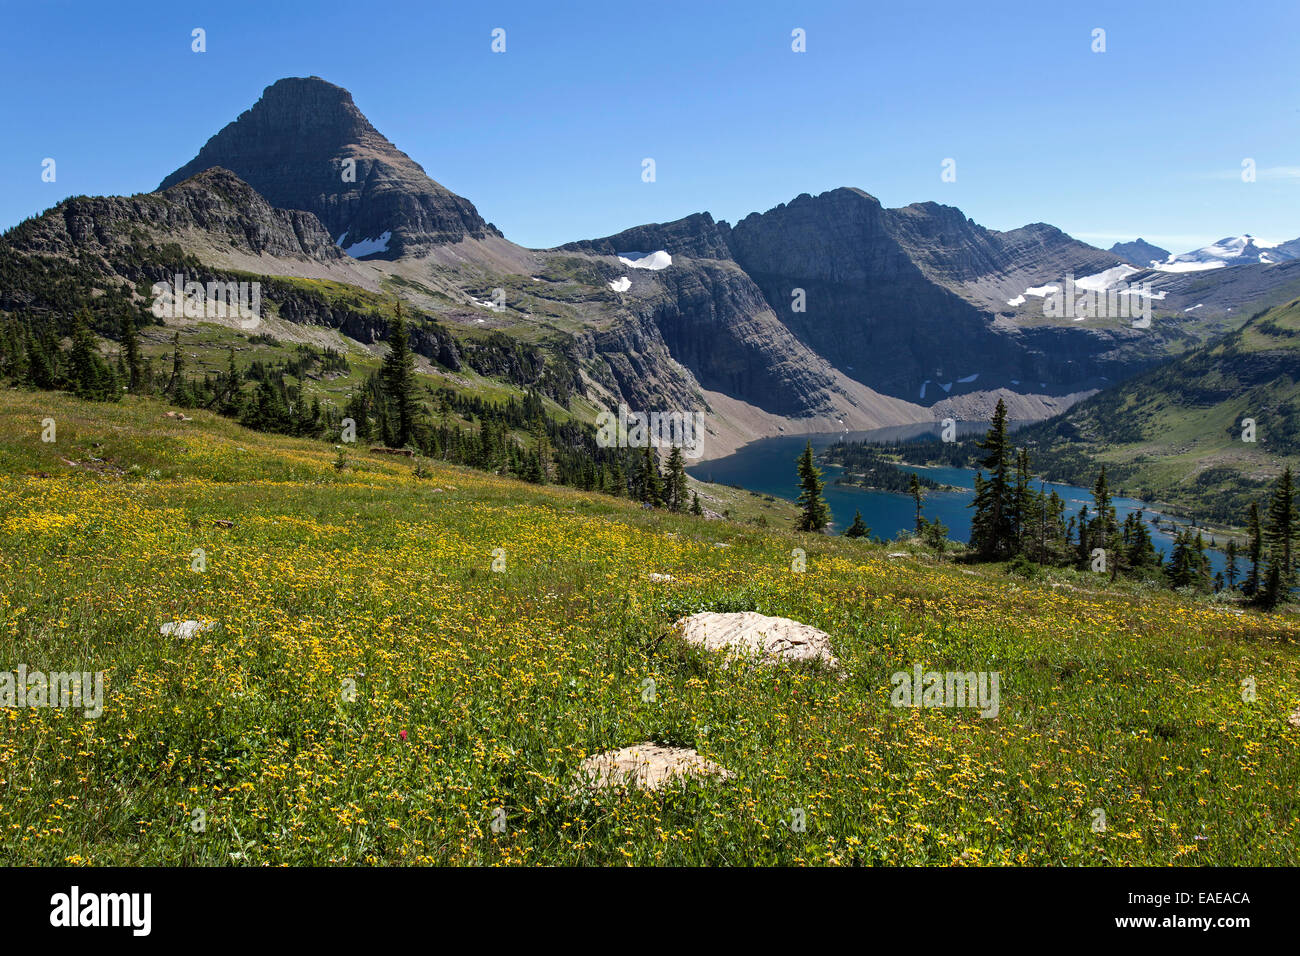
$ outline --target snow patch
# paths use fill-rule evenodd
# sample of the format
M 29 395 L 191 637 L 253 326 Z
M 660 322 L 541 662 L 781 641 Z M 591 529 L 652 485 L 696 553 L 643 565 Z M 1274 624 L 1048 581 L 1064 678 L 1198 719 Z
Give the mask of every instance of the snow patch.
M 1075 285 L 1077 289 L 1089 291 L 1104 291 L 1121 282 L 1141 270 L 1126 264 L 1120 264 L 1107 270 L 1077 279 Z
M 388 245 L 392 235 L 391 231 L 385 231 L 376 239 L 367 238 L 359 241 L 349 246 L 343 247 L 343 251 L 354 258 L 359 258 L 376 253 L 388 251 Z M 338 245 L 342 246 L 343 241 L 347 235 L 347 231 L 340 238 Z
M 1225 267 L 1228 263 L 1216 260 L 1209 262 L 1167 262 L 1158 264 L 1154 267 L 1155 271 L 1170 273 L 1180 273 L 1211 270 Z
M 612 281 L 608 283 L 609 287 L 614 291 L 619 293 L 626 292 L 630 287 L 631 283 L 630 278 L 624 276 Z
M 659 271 L 672 265 L 672 257 L 664 249 L 648 254 L 633 252 L 618 255 L 619 261 L 631 268 L 645 269 L 653 271 Z

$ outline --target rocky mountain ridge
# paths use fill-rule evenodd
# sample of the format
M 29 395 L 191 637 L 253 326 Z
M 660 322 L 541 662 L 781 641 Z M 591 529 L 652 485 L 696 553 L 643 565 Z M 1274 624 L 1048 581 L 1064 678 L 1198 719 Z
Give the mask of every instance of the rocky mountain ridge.
M 479 215 L 473 204 L 430 179 L 420 166 L 377 131 L 356 106 L 349 92 L 317 77 L 282 79 L 266 88 L 258 102 L 206 142 L 195 158 L 162 180 L 159 190 L 166 189 L 204 170 L 219 166 L 233 171 L 277 207 L 314 212 L 334 240 L 357 257 L 396 258 L 419 254 L 434 245 L 501 235 Z

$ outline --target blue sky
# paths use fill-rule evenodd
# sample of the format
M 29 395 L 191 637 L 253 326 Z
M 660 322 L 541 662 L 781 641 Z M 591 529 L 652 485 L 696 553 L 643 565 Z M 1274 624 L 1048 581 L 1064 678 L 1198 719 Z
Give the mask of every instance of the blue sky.
M 1295 67 L 1300 4 L 1270 0 L 1235 7 L 1221 2 L 1023 3 L 706 2 L 380 3 L 280 0 L 258 3 L 4 2 L 0 6 L 0 55 L 7 81 L 0 115 L 6 146 L 0 153 L 0 227 L 6 228 L 70 195 L 149 192 L 281 76 L 314 74 L 348 88 L 371 121 L 440 183 L 469 199 L 516 243 L 547 246 L 706 210 L 731 222 L 804 193 L 857 185 L 892 207 L 926 199 L 957 206 L 975 221 L 998 230 L 1044 220 L 1098 246 L 1140 235 L 1177 253 L 1243 231 L 1274 241 L 1300 237 L 1300 76 Z M 194 27 L 207 30 L 207 53 L 190 51 Z M 491 30 L 506 29 L 506 53 L 491 53 Z M 806 30 L 807 53 L 791 52 L 791 30 Z M 1256 182 L 1243 183 L 1240 164 L 1248 157 L 1257 164 Z M 1093 28 L 1106 30 L 1106 53 L 1091 52 Z M 40 180 L 45 157 L 57 160 L 56 182 Z M 654 157 L 658 179 L 643 183 L 640 163 Z M 956 182 L 941 182 L 941 163 L 956 160 Z

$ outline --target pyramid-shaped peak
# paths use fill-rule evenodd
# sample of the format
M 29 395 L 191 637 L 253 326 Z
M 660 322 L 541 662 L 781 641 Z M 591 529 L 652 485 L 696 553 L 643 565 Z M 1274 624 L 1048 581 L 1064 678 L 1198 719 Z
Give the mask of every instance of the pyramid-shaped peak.
M 283 78 L 265 88 L 259 101 L 209 139 L 195 158 L 164 179 L 159 188 L 166 189 L 216 165 L 230 170 L 278 208 L 306 210 L 316 214 L 338 244 L 388 259 L 420 254 L 435 245 L 499 235 L 469 202 L 430 179 L 420 166 L 388 140 L 366 119 L 347 90 L 316 76 Z
M 248 117 L 264 118 L 273 122 L 287 123 L 298 130 L 319 129 L 331 131 L 335 136 L 346 136 L 350 134 L 377 134 L 377 131 L 355 104 L 351 92 L 316 76 L 283 78 L 266 87 L 257 103 L 240 117 L 241 121 Z

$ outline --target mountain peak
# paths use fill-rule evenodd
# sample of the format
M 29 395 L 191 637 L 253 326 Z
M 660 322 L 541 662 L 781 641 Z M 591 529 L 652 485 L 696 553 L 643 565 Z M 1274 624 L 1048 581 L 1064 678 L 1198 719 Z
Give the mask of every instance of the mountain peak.
M 257 102 L 206 142 L 195 158 L 165 178 L 158 189 L 164 190 L 209 168 L 223 166 L 257 190 L 274 207 L 315 212 L 337 243 L 359 256 L 390 259 L 419 254 L 437 245 L 500 235 L 469 202 L 432 180 L 418 164 L 389 141 L 367 120 L 347 90 L 316 76 L 283 78 L 267 87 Z
M 1113 254 L 1140 268 L 1148 268 L 1156 263 L 1166 261 L 1172 254 L 1167 250 L 1150 243 L 1139 237 L 1135 241 L 1124 243 L 1116 243 L 1108 250 Z

